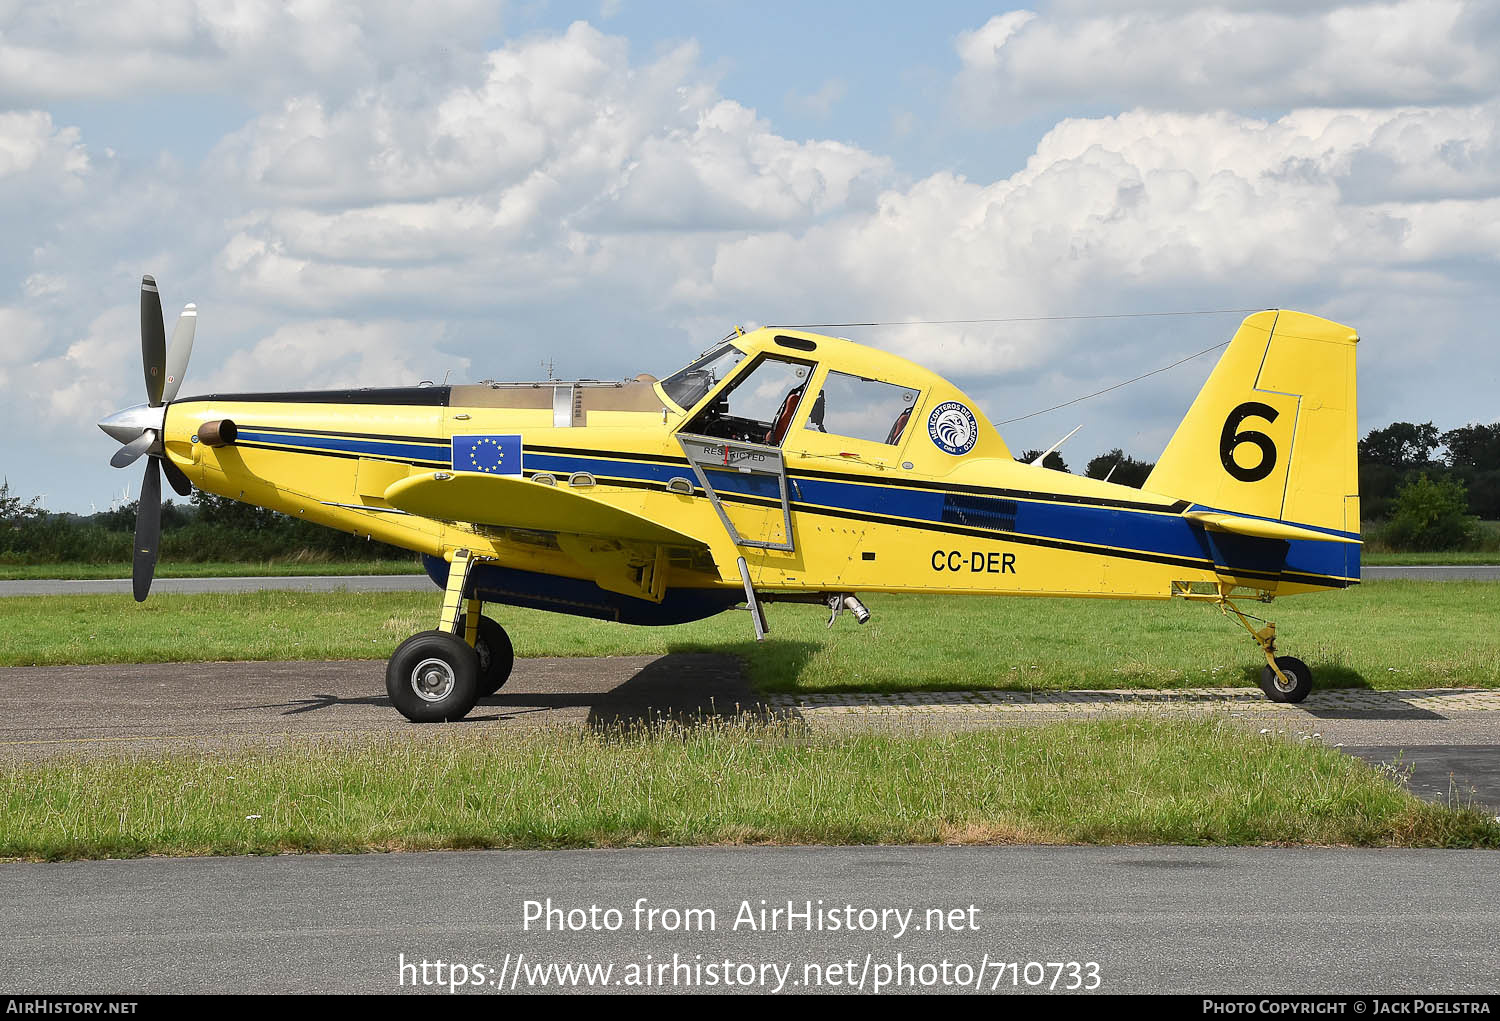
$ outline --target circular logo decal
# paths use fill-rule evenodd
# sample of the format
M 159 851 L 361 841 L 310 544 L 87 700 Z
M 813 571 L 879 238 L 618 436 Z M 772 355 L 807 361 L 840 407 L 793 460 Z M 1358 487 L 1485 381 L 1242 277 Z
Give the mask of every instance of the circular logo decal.
M 952 455 L 962 455 L 968 453 L 974 446 L 977 440 L 977 420 L 971 411 L 960 402 L 950 401 L 938 405 L 929 416 L 929 434 L 932 441 L 938 448 Z

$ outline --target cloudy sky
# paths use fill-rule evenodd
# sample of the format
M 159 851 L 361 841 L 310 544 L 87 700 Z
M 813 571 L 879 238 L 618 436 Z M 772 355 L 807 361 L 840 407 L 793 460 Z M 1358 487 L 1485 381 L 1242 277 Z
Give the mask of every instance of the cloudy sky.
M 201 307 L 197 346 L 184 391 L 409 384 L 422 379 L 536 378 L 550 359 L 558 376 L 617 377 L 673 369 L 738 324 L 991 319 L 1292 307 L 1335 318 L 1360 330 L 1362 429 L 1410 418 L 1447 428 L 1500 415 L 1500 3 L 1439 0 L 1328 4 L 1307 0 L 1055 2 L 1024 9 L 971 1 L 903 4 L 607 0 L 603 3 L 357 0 L 0 0 L 0 474 L 53 509 L 101 507 L 140 471 L 112 472 L 97 418 L 142 399 L 137 306 L 140 274 L 157 276 L 170 321 L 187 300 Z M 998 423 L 1101 388 L 1229 338 L 1239 314 L 833 330 L 914 357 L 956 380 Z M 1044 446 L 1083 422 L 1064 453 L 1076 467 L 1111 445 L 1154 460 L 1212 364 L 1206 357 L 1101 398 L 1001 428 L 1013 448 Z

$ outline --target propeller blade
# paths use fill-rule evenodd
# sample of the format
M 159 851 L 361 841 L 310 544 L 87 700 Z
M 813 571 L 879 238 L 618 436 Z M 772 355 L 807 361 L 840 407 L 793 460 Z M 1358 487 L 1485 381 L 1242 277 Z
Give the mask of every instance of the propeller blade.
M 121 468 L 128 466 L 136 460 L 150 448 L 155 441 L 155 434 L 149 430 L 143 432 L 133 440 L 121 447 L 112 457 L 110 463 L 112 467 Z
M 167 457 L 162 457 L 161 464 L 167 479 L 173 490 L 180 496 L 187 497 L 192 494 L 192 484 L 183 471 Z
M 177 397 L 191 355 L 197 322 L 196 304 L 189 303 L 184 309 L 175 325 L 167 355 L 165 384 L 161 399 L 165 403 L 169 403 Z
M 134 599 L 138 602 L 144 602 L 149 592 L 157 560 L 161 528 L 161 477 L 157 458 L 150 458 L 147 463 L 138 504 L 132 574 Z
M 146 274 L 141 282 L 141 331 L 144 372 L 149 406 L 158 408 L 162 403 L 166 357 L 164 324 L 160 299 L 156 283 L 152 276 Z

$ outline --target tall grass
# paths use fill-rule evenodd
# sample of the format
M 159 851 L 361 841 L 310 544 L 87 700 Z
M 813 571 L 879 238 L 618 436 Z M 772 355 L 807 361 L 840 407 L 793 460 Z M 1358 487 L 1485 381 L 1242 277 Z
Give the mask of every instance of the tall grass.
M 836 737 L 743 721 L 656 727 L 616 735 L 552 729 L 494 735 L 455 727 L 413 737 L 149 759 L 99 759 L 13 766 L 0 775 L 0 856 L 52 859 L 153 854 L 219 854 L 497 847 L 549 848 L 734 843 L 1014 843 L 1338 844 L 1500 847 L 1500 826 L 1478 810 L 1430 805 L 1414 798 L 1394 779 L 1332 749 L 1256 736 L 1222 722 L 1129 720 L 924 736 L 863 735 Z

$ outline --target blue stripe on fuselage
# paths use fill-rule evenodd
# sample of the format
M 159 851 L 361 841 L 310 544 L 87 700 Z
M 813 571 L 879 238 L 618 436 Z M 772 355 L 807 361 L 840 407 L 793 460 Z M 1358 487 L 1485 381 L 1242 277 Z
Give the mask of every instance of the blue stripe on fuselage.
M 335 436 L 290 434 L 241 428 L 238 433 L 238 441 L 294 446 L 322 450 L 371 455 L 427 463 L 449 463 L 450 445 L 446 442 L 434 446 L 388 440 L 360 439 Z
M 1154 554 L 1209 564 L 1215 560 L 1214 549 L 1204 529 L 1165 508 L 1159 512 L 1010 498 L 1016 505 L 1015 534 Z M 945 493 L 883 484 L 878 481 L 840 481 L 788 474 L 791 501 L 805 510 L 829 510 L 912 519 L 916 523 L 942 523 Z M 527 453 L 526 468 L 563 474 L 584 470 L 597 477 L 666 482 L 670 477 L 691 475 L 688 466 L 553 454 Z M 1296 540 L 1290 543 L 1284 570 L 1345 580 L 1358 579 L 1358 547 L 1347 543 Z M 710 469 L 711 480 L 721 494 L 779 499 L 775 477 Z M 1233 566 L 1275 574 L 1281 565 L 1268 565 L 1256 557 L 1253 562 L 1236 561 Z M 995 530 L 994 537 L 1002 539 L 1009 533 Z
M 1214 549 L 1204 529 L 1163 508 L 1162 512 L 1006 497 L 1016 508 L 1014 533 L 993 529 L 992 537 L 1003 540 L 1008 534 L 1093 546 L 1188 560 L 1208 566 L 1215 560 Z M 925 523 L 942 525 L 945 493 L 867 481 L 802 476 L 788 473 L 789 495 L 794 505 L 808 511 L 844 512 L 907 519 L 919 527 Z M 529 472 L 545 471 L 561 476 L 582 471 L 600 478 L 665 483 L 673 477 L 693 478 L 687 463 L 664 463 L 525 450 L 524 467 Z M 433 463 L 447 458 L 446 445 L 434 439 L 431 446 L 388 440 L 283 433 L 241 428 L 241 440 Z M 1294 540 L 1289 545 L 1284 570 L 1345 580 L 1358 580 L 1359 546 L 1349 543 Z M 779 488 L 774 476 L 708 468 L 711 480 L 719 493 L 779 501 Z M 1231 566 L 1266 572 L 1266 564 L 1237 562 Z

